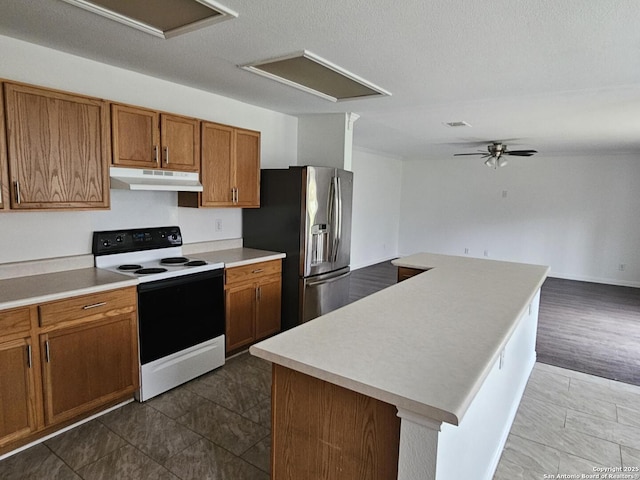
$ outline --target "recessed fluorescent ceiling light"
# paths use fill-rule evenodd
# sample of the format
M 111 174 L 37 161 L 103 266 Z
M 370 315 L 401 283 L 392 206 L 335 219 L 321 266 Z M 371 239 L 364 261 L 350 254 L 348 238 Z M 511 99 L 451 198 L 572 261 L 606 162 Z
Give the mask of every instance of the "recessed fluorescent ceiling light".
M 237 13 L 211 0 L 70 0 L 64 1 L 145 32 L 165 39 L 211 25 L 221 21 L 237 17 Z
M 240 66 L 242 68 L 332 101 L 348 100 L 362 98 L 369 98 L 379 96 L 389 96 L 391 93 L 308 51 L 304 51 L 287 56 Z

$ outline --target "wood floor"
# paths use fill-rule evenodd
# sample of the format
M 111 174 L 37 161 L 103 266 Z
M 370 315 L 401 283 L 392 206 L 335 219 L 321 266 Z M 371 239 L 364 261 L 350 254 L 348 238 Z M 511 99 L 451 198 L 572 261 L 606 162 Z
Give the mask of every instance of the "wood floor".
M 640 289 L 552 278 L 548 278 L 542 286 L 537 345 L 538 361 L 568 369 L 636 385 L 640 385 Z
M 640 386 L 640 289 L 552 278 L 547 278 L 541 290 L 540 314 L 536 348 L 538 361 L 547 364 Z M 396 283 L 396 268 L 388 261 L 352 271 L 349 300 L 354 301 Z

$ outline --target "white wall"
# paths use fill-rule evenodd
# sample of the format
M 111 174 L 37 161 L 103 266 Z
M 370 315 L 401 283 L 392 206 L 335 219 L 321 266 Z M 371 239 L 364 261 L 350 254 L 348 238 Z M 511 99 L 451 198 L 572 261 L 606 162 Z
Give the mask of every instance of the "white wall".
M 0 78 L 28 83 L 166 111 L 261 131 L 262 135 L 261 151 L 262 167 L 286 167 L 297 163 L 297 118 L 253 106 L 224 97 L 38 46 L 0 35 Z M 177 207 L 177 194 L 172 192 L 133 192 L 112 190 L 112 207 L 110 211 L 68 212 L 9 212 L 0 214 L 0 263 L 84 254 L 90 253 L 91 231 L 98 230 L 176 224 L 182 227 L 185 243 L 241 237 L 241 209 L 191 209 Z M 214 232 L 214 219 L 223 219 L 223 232 Z
M 400 214 L 400 196 L 402 176 L 402 161 L 397 158 L 385 156 L 354 148 L 352 156 L 352 164 L 354 175 L 354 185 L 351 252 L 351 263 L 352 269 L 360 268 L 366 266 L 398 256 L 398 234 Z
M 352 131 L 347 129 L 348 123 L 347 114 L 343 113 L 328 114 L 300 115 L 298 126 L 298 161 L 300 166 L 308 165 L 332 167 L 350 170 L 350 166 L 346 162 L 351 162 L 351 156 L 347 160 L 345 146 L 347 140 L 351 141 Z
M 636 155 L 552 158 L 539 154 L 530 158 L 512 158 L 508 166 L 496 170 L 488 168 L 477 158 L 464 157 L 430 161 L 417 159 L 404 162 L 402 192 L 399 250 L 403 255 L 419 251 L 460 255 L 468 248 L 470 256 L 490 258 L 549 265 L 553 276 L 605 283 L 640 286 L 640 223 L 637 218 L 640 207 L 640 158 Z M 619 270 L 621 264 L 625 264 L 624 271 Z

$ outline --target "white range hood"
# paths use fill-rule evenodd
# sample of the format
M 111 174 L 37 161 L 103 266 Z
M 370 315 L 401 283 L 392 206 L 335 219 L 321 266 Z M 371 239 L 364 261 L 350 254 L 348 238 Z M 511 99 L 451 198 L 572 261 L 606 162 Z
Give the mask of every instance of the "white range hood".
M 145 169 L 114 167 L 110 167 L 111 189 L 121 189 L 141 191 L 179 191 L 202 192 L 203 187 L 199 180 L 199 174 L 196 172 L 188 172 L 174 171 L 162 169 Z

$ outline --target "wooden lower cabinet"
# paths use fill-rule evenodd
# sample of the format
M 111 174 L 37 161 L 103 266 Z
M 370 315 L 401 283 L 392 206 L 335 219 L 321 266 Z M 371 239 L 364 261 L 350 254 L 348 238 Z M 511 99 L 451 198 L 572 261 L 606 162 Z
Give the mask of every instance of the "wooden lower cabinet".
M 225 271 L 225 287 L 226 349 L 228 355 L 261 339 L 279 332 L 281 327 L 281 290 L 282 286 L 281 269 L 281 259 L 229 268 Z
M 0 448 L 10 443 L 28 436 L 37 430 L 34 401 L 35 389 L 34 369 L 28 358 L 31 350 L 30 337 L 26 337 L 4 342 L 0 340 Z
M 256 306 L 256 288 L 254 284 L 231 287 L 225 290 L 226 344 L 226 352 L 232 352 L 253 342 L 255 338 L 254 329 L 254 325 Z
M 274 364 L 272 387 L 272 417 L 271 480 L 278 480 L 388 480 L 397 478 L 400 434 L 400 419 L 395 406 L 299 372 Z
M 64 299 L 0 312 L 0 455 L 108 407 L 132 397 L 139 385 L 137 330 L 137 294 L 135 286 Z
M 28 308 L 20 308 L 0 311 L 0 449 L 6 445 L 21 439 L 27 437 L 37 430 L 36 390 L 37 362 L 33 362 L 34 357 L 31 340 L 32 310 Z
M 135 372 L 132 367 L 138 361 L 132 357 L 136 349 L 132 332 L 132 319 L 129 314 L 112 319 L 71 328 L 62 329 L 41 336 L 41 350 L 43 354 L 43 376 L 45 407 L 45 424 L 50 425 L 64 421 L 132 392 L 137 384 Z
M 397 281 L 400 282 L 407 279 L 424 272 L 428 270 L 426 270 L 407 267 L 398 267 L 397 276 Z

